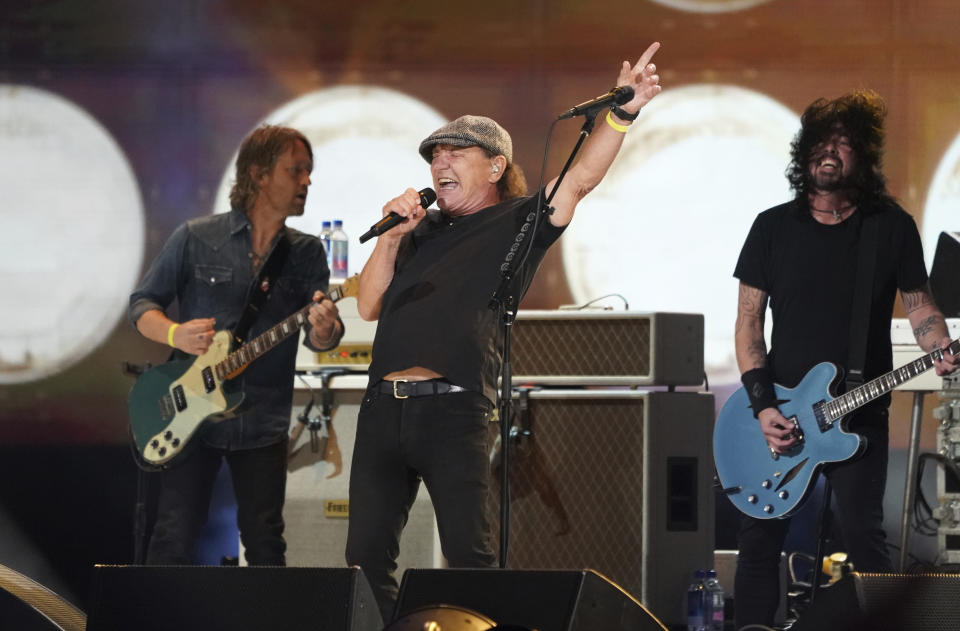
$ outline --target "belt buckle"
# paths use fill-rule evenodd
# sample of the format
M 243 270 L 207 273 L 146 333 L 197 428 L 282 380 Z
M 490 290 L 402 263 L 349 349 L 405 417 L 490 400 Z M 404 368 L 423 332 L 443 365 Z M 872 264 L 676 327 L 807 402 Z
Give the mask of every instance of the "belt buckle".
M 409 380 L 400 379 L 392 381 L 393 387 L 393 395 L 395 399 L 404 399 L 409 398 L 409 395 L 400 395 L 398 391 L 398 383 L 409 383 Z

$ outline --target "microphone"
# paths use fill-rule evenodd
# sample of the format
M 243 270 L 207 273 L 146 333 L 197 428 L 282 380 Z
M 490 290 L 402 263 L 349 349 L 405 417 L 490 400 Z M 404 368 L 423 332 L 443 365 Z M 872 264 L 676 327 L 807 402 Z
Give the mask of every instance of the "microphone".
M 634 89 L 630 86 L 620 86 L 612 89 L 607 93 L 573 107 L 559 116 L 557 120 L 562 120 L 585 114 L 595 113 L 599 110 L 605 107 L 625 104 L 634 98 Z
M 359 238 L 359 242 L 363 243 L 375 236 L 378 236 L 394 227 L 404 221 L 404 217 L 394 212 L 391 212 L 376 223 L 365 233 Z M 437 195 L 433 189 L 427 187 L 419 191 L 420 203 L 423 208 L 427 208 L 436 201 Z

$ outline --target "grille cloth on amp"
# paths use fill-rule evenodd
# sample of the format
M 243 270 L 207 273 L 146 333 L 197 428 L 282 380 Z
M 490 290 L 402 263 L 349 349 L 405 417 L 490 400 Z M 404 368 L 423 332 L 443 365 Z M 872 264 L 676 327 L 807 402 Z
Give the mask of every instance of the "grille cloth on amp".
M 624 319 L 585 321 L 580 319 L 546 320 L 537 321 L 520 319 L 516 326 L 512 349 L 515 355 L 514 369 L 518 375 L 635 375 L 646 376 L 650 374 L 650 319 L 628 320 Z M 628 347 L 631 352 L 622 352 Z
M 684 597 L 691 568 L 710 567 L 713 547 L 713 497 L 711 486 L 710 440 L 714 408 L 712 395 L 686 392 L 590 391 L 533 391 L 527 415 L 519 414 L 521 434 L 528 429 L 531 435 L 512 442 L 511 519 L 508 567 L 518 569 L 561 568 L 593 568 L 629 592 L 668 625 L 685 621 Z M 499 466 L 495 466 L 488 507 L 495 548 L 499 548 L 500 495 Z M 491 433 L 499 433 L 499 424 L 491 424 Z

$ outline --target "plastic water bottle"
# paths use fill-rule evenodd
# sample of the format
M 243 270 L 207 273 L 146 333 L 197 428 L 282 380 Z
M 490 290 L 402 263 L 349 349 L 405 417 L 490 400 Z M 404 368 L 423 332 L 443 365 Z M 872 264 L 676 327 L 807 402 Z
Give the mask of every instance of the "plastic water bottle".
M 687 610 L 688 614 L 687 631 L 705 631 L 707 622 L 704 614 L 705 612 L 706 600 L 705 596 L 706 592 L 705 582 L 706 572 L 703 570 L 697 570 L 694 575 L 694 579 L 689 588 L 687 594 Z
M 707 570 L 706 579 L 704 583 L 705 588 L 704 599 L 705 602 L 704 613 L 705 627 L 710 631 L 723 631 L 724 625 L 724 609 L 725 599 L 723 589 L 718 580 L 716 570 Z
M 326 257 L 327 265 L 328 269 L 332 269 L 331 235 L 332 234 L 331 225 L 331 221 L 322 221 L 322 228 L 319 237 L 322 243 Z
M 334 220 L 333 225 L 333 230 L 330 237 L 331 243 L 331 277 L 335 279 L 346 279 L 348 275 L 348 239 L 346 234 L 343 229 L 343 224 L 342 220 Z

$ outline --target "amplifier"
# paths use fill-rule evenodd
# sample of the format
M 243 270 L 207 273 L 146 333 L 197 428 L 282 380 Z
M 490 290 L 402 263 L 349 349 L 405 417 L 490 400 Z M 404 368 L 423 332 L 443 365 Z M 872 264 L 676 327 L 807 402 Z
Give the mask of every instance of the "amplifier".
M 700 385 L 704 379 L 704 315 L 698 314 L 654 312 L 650 313 L 622 311 L 573 312 L 569 311 L 521 311 L 517 315 L 512 334 L 512 370 L 514 383 L 537 383 L 547 385 Z

